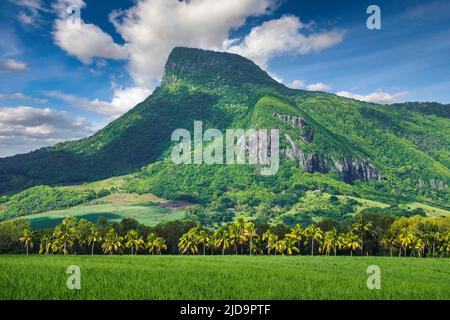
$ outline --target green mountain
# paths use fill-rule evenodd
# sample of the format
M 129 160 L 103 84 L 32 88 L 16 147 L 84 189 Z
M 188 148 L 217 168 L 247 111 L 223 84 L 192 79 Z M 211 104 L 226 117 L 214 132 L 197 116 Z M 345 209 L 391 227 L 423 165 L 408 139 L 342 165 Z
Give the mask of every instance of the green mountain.
M 187 199 L 191 201 L 221 207 L 230 207 L 244 204 L 254 208 L 271 198 L 271 205 L 285 207 L 295 204 L 301 191 L 318 189 L 335 194 L 357 195 L 389 202 L 416 201 L 446 207 L 450 201 L 448 185 L 450 181 L 450 106 L 436 103 L 407 103 L 387 106 L 363 102 L 325 93 L 290 89 L 277 82 L 252 62 L 238 55 L 179 47 L 174 49 L 168 58 L 162 83 L 147 99 L 91 137 L 76 141 L 62 143 L 26 154 L 0 159 L 0 194 L 10 195 L 37 185 L 78 184 L 133 173 L 123 188 L 130 192 L 151 193 L 171 199 Z M 202 120 L 205 128 L 280 128 L 281 168 L 275 176 L 264 177 L 258 174 L 254 165 L 194 165 L 176 166 L 168 160 L 172 143 L 170 138 L 174 129 L 185 128 L 193 132 L 194 120 Z

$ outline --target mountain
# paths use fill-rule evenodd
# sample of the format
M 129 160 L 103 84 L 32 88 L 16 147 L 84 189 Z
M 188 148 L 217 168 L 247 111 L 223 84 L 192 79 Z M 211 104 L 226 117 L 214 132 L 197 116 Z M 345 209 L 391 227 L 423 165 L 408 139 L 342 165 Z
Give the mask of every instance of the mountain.
M 76 141 L 62 143 L 26 154 L 0 159 L 0 194 L 12 194 L 36 185 L 72 184 L 99 180 L 114 176 L 134 173 L 127 186 L 130 192 L 151 192 L 169 198 L 185 198 L 206 203 L 219 199 L 221 194 L 238 190 L 266 190 L 279 197 L 296 188 L 319 189 L 335 192 L 389 198 L 392 202 L 405 198 L 437 203 L 443 206 L 449 203 L 450 159 L 450 129 L 449 106 L 436 103 L 412 103 L 392 105 L 381 105 L 349 99 L 326 93 L 290 89 L 277 82 L 251 61 L 235 54 L 177 47 L 169 54 L 161 85 L 147 99 L 91 137 Z M 170 154 L 172 131 L 178 128 L 193 130 L 194 120 L 202 120 L 204 127 L 224 130 L 228 128 L 280 128 L 282 163 L 279 173 L 271 178 L 257 175 L 253 166 L 216 165 L 176 166 L 166 159 Z

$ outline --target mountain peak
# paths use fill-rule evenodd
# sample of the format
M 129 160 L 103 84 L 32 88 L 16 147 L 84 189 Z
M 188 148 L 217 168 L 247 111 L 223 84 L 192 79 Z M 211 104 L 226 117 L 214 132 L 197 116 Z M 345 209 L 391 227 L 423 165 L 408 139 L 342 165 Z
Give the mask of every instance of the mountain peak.
M 205 85 L 216 85 L 220 83 L 224 84 L 241 85 L 244 83 L 252 83 L 266 85 L 273 85 L 278 83 L 252 61 L 248 59 L 236 54 L 184 47 L 175 47 L 170 54 L 165 66 L 162 84 L 169 85 L 181 80 L 191 81 Z

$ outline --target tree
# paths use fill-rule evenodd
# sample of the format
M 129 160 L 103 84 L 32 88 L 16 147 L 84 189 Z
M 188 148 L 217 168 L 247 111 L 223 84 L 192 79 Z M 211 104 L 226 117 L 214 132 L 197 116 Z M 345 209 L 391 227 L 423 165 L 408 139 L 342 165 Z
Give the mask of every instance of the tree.
M 198 246 L 195 228 L 193 228 L 186 233 L 182 235 L 179 241 L 179 252 L 182 254 L 188 253 L 196 254 L 198 251 Z
M 303 227 L 299 224 L 297 224 L 292 228 L 290 233 L 286 235 L 289 238 L 293 240 L 297 243 L 297 251 L 300 255 L 300 243 L 303 237 Z
M 396 236 L 394 232 L 391 230 L 389 230 L 381 239 L 381 244 L 385 249 L 389 249 L 390 255 L 392 258 L 393 254 L 393 249 L 397 242 Z
M 298 254 L 299 250 L 297 246 L 296 247 L 296 243 L 295 239 L 287 237 L 283 240 L 284 242 L 284 248 L 286 252 L 288 255 L 292 255 L 295 252 L 297 252 Z
M 250 255 L 252 255 L 253 241 L 253 239 L 259 237 L 259 236 L 256 231 L 256 227 L 254 223 L 252 222 L 247 222 L 244 227 L 244 235 L 249 242 L 250 243 L 249 250 Z
M 361 222 L 353 224 L 352 229 L 358 234 L 360 238 L 361 248 L 361 255 L 363 255 L 364 243 L 364 236 L 369 230 L 372 226 L 372 223 L 370 222 L 364 223 L 362 220 Z
M 93 255 L 94 251 L 95 243 L 101 242 L 102 240 L 97 229 L 95 225 L 92 224 L 90 227 L 88 236 L 87 237 L 87 241 L 88 243 L 91 247 L 91 255 Z
M 350 231 L 346 233 L 343 239 L 343 243 L 345 248 L 349 250 L 350 250 L 351 257 L 353 252 L 353 251 L 357 250 L 361 248 L 360 239 L 358 236 L 351 231 Z
M 277 255 L 278 253 L 282 253 L 280 254 L 284 255 L 284 251 L 286 250 L 286 243 L 284 239 L 280 240 L 278 240 L 274 243 L 273 247 L 275 251 L 275 255 Z
M 155 242 L 155 248 L 157 253 L 160 254 L 163 250 L 167 250 L 167 246 L 164 239 L 160 237 L 157 237 L 154 242 Z
M 207 254 L 206 253 L 206 246 L 207 246 L 209 241 L 209 237 L 210 237 L 206 230 L 200 227 L 198 227 L 195 231 L 195 235 L 199 244 L 203 245 L 203 255 Z
M 397 237 L 397 241 L 401 247 L 399 248 L 404 250 L 404 255 L 406 256 L 408 250 L 412 244 L 414 240 L 414 236 L 412 232 L 407 227 L 403 227 Z M 399 255 L 401 255 L 401 251 L 400 249 Z
M 77 220 L 73 217 L 66 217 L 55 229 L 53 235 L 54 238 L 59 240 L 60 242 L 57 241 L 56 244 L 60 244 L 63 246 L 56 246 L 57 250 L 56 252 L 62 251 L 64 255 L 69 253 L 68 249 L 72 247 L 77 237 Z
M 231 247 L 231 242 L 228 236 L 228 233 L 226 228 L 222 226 L 218 228 L 214 234 L 214 247 L 218 249 L 221 249 L 222 255 L 224 255 L 225 250 Z
M 158 237 L 155 233 L 151 233 L 147 235 L 146 244 L 145 246 L 153 256 L 154 252 L 155 253 L 161 254 L 161 251 L 167 249 L 167 246 L 164 239 L 160 237 Z
M 24 245 L 22 246 L 26 249 L 26 253 L 28 256 L 29 251 L 30 250 L 28 249 L 33 247 L 33 232 L 29 229 L 24 229 L 24 230 L 21 237 L 20 236 L 19 241 Z
M 123 247 L 122 240 L 123 242 L 123 237 L 120 237 L 112 227 L 111 227 L 107 233 L 105 237 L 104 241 L 102 245 L 102 249 L 103 249 L 105 254 L 108 254 L 112 255 L 117 252 L 121 252 Z
M 333 228 L 333 229 L 324 233 L 324 239 L 323 246 L 322 250 L 325 251 L 326 255 L 330 255 L 328 254 L 333 250 L 335 257 L 336 255 L 338 247 L 339 249 L 342 245 L 342 243 L 341 238 L 336 229 L 337 228 Z
M 126 235 L 125 238 L 126 241 L 125 246 L 126 248 L 130 248 L 131 252 L 132 255 L 137 253 L 140 249 L 142 249 L 144 245 L 144 241 L 143 239 L 136 230 L 129 230 Z
M 238 253 L 238 249 L 237 248 L 238 244 L 245 242 L 246 238 L 244 234 L 243 229 L 241 223 L 237 222 L 234 222 L 229 225 L 228 230 L 228 236 L 230 240 L 232 247 L 233 245 L 234 252 L 237 256 Z
M 278 235 L 273 234 L 270 230 L 268 230 L 263 234 L 262 239 L 267 242 L 266 248 L 267 248 L 268 255 L 270 255 L 271 250 L 275 248 L 275 244 L 278 240 Z
M 50 252 L 51 248 L 51 238 L 48 234 L 45 234 L 40 238 L 39 253 L 40 254 L 44 253 L 47 254 Z
M 323 234 L 322 230 L 318 227 L 313 226 L 315 225 L 311 225 L 304 229 L 303 234 L 307 240 L 311 240 L 311 256 L 314 255 L 314 247 L 315 241 L 318 242 L 323 239 Z

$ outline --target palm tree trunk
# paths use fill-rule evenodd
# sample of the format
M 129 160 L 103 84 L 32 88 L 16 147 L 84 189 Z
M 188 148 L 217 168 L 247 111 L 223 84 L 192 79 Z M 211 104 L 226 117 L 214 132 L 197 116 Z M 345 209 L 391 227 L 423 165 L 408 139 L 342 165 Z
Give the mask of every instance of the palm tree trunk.
M 311 245 L 311 256 L 315 255 L 314 254 L 314 238 L 312 238 Z
M 94 249 L 94 242 L 92 245 L 91 251 L 91 255 L 93 255 Z

